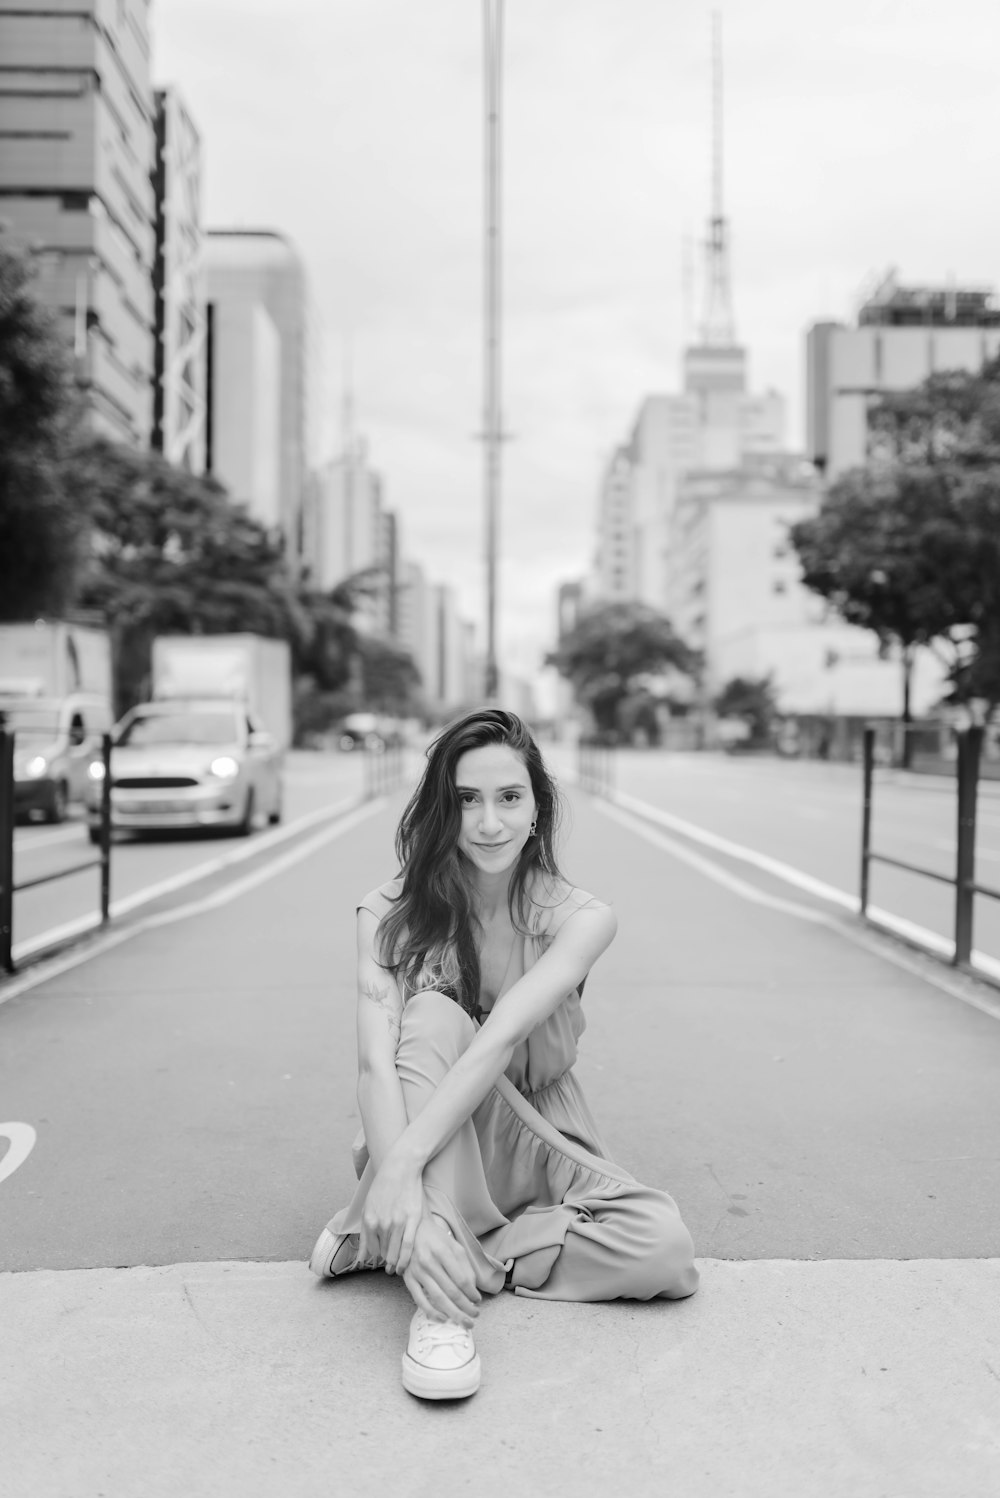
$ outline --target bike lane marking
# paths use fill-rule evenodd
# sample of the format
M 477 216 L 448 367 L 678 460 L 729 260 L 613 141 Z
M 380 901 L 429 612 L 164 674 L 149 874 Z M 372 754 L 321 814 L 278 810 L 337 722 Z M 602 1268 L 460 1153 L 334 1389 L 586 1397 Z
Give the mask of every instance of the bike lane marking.
M 843 920 L 816 909 L 764 892 L 678 841 L 651 827 L 637 816 L 601 798 L 595 798 L 593 804 L 601 813 L 743 899 L 809 923 L 822 926 L 860 947 L 995 1019 L 1000 1020 L 1000 998 L 980 997 L 965 990 L 959 982 L 925 968 L 918 960 L 892 948 Z M 753 863 L 765 872 L 773 873 L 775 861 L 760 855 L 760 862 L 748 849 L 740 849 L 744 860 Z M 871 907 L 872 913 L 919 933 L 924 929 Z M 801 875 L 803 888 L 813 888 L 820 882 Z M 944 956 L 950 954 L 950 943 L 940 941 Z M 852 898 L 837 890 L 844 903 Z M 852 899 L 853 913 L 857 912 L 858 902 Z M 881 925 L 881 918 L 872 924 Z
M 0 1122 L 0 1139 L 8 1139 L 9 1147 L 0 1164 L 0 1183 L 10 1177 L 29 1157 L 35 1145 L 37 1138 L 36 1130 L 29 1124 L 22 1122 Z
M 221 907 L 294 865 L 384 808 L 387 798 L 379 797 L 363 803 L 328 827 L 296 846 L 280 857 L 205 898 L 165 912 L 143 918 L 122 930 L 112 931 L 81 950 L 72 952 L 49 962 L 41 961 L 38 967 L 4 984 L 0 991 L 0 1005 L 39 985 L 99 956 L 141 933 L 190 918 Z M 199 877 L 225 865 L 221 859 L 199 867 Z M 292 825 L 301 829 L 301 822 Z M 164 893 L 161 885 L 157 892 Z

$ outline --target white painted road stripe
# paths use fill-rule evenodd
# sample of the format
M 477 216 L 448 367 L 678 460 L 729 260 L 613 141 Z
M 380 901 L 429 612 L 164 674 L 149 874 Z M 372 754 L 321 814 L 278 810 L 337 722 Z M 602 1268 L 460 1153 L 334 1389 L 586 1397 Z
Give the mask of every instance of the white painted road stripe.
M 605 815 L 743 899 L 804 921 L 823 926 L 866 950 L 996 1019 L 1000 1019 L 1000 997 L 978 996 L 970 992 L 958 981 L 924 967 L 914 958 L 878 942 L 866 934 L 864 927 L 855 927 L 813 908 L 767 894 L 676 840 L 650 827 L 647 820 L 628 813 L 604 799 L 595 797 L 592 804 Z M 873 923 L 907 936 L 920 945 L 939 944 L 941 956 L 950 956 L 953 946 L 934 933 L 870 906 Z M 745 862 L 755 863 L 758 857 L 769 866 L 777 862 L 742 848 Z M 991 965 L 1000 977 L 1000 964 L 974 953 L 979 966 Z M 818 882 L 789 867 L 788 872 L 814 884 Z M 845 901 L 849 898 L 841 891 L 835 891 Z
M 358 804 L 356 797 L 351 797 L 308 814 L 280 828 L 256 834 L 235 850 L 182 871 L 154 885 L 148 886 L 112 902 L 110 908 L 111 917 L 116 918 L 199 880 L 256 856 L 263 850 L 280 844 L 310 827 L 341 815 Z M 74 919 L 14 945 L 13 954 L 16 963 L 47 947 L 100 927 L 100 918 L 98 912 Z
M 49 961 L 42 960 L 36 967 L 0 987 L 0 1004 L 97 957 L 143 932 L 196 916 L 221 907 L 294 865 L 351 829 L 385 806 L 386 799 L 382 797 L 363 803 L 337 822 L 263 867 L 224 887 L 212 895 L 184 906 L 144 918 L 120 930 L 112 930 L 85 948 L 66 953 Z M 301 828 L 302 821 L 293 825 Z
M 9 1141 L 9 1147 L 0 1164 L 0 1183 L 8 1178 L 25 1162 L 35 1146 L 37 1136 L 34 1128 L 29 1124 L 21 1122 L 0 1123 L 0 1139 L 5 1138 Z

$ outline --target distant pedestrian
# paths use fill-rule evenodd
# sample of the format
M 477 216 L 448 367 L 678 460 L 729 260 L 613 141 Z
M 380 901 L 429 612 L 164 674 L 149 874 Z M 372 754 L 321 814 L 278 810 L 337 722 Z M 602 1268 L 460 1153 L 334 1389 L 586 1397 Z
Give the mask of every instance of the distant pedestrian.
M 404 1388 L 425 1399 L 464 1398 L 480 1387 L 480 1364 L 471 1333 L 482 1296 L 507 1288 L 542 1300 L 584 1301 L 689 1297 L 698 1286 L 691 1239 L 669 1194 L 641 1184 L 611 1161 L 572 1069 L 584 1024 L 579 1001 L 589 970 L 614 937 L 618 921 L 608 904 L 568 883 L 555 862 L 558 795 L 531 734 L 514 714 L 490 708 L 471 712 L 444 729 L 428 750 L 428 763 L 396 831 L 400 875 L 363 897 L 357 910 L 359 1106 L 364 1130 L 354 1152 L 360 1181 L 351 1202 L 333 1217 L 314 1248 L 309 1267 L 323 1278 L 371 1267 L 401 1275 L 416 1307 L 402 1364 Z

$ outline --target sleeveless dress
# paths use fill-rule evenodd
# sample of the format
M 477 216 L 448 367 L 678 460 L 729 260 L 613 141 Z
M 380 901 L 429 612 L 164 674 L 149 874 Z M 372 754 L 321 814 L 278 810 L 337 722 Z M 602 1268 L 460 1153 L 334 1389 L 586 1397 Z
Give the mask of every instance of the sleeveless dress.
M 664 1191 L 642 1185 L 611 1160 L 573 1069 L 585 1023 L 581 1005 L 582 982 L 517 1048 L 508 1067 L 471 1116 L 423 1170 L 424 1189 L 432 1210 L 445 1218 L 469 1254 L 480 1291 L 491 1293 L 507 1287 L 522 1295 L 559 1300 L 590 1301 L 620 1298 L 679 1298 L 692 1294 L 699 1283 L 691 1239 L 673 1199 Z M 396 1064 L 410 1118 L 474 1037 L 479 1026 L 457 1004 L 438 991 L 417 991 L 405 1000 Z M 373 1175 L 362 1133 L 354 1143 L 354 1165 L 360 1181 L 352 1199 L 327 1226 L 344 1240 L 331 1272 L 334 1276 L 360 1268 L 357 1255 L 362 1209 Z M 497 1000 L 536 962 L 554 938 L 542 930 L 548 911 L 533 903 L 527 933 L 515 940 L 515 954 Z M 383 918 L 399 885 L 396 881 L 366 896 L 359 906 Z M 584 891 L 572 890 L 563 897 L 570 909 L 594 902 Z

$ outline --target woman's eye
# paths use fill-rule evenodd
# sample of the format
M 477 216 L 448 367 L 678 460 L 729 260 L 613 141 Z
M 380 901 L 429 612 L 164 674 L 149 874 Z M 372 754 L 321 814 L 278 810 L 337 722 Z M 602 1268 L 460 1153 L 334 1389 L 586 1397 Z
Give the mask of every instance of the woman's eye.
M 520 798 L 519 793 L 515 792 L 505 793 L 504 800 L 508 802 L 517 802 Z

